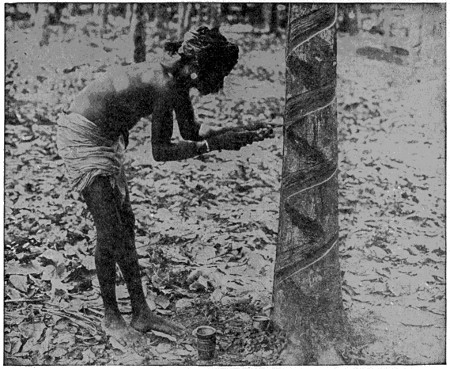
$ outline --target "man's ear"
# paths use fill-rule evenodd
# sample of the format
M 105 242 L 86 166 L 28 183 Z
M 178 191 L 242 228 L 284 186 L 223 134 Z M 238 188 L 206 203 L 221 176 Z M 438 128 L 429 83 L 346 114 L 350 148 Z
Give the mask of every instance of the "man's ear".
M 160 63 L 161 66 L 164 74 L 167 75 L 172 76 L 172 68 L 169 66 L 162 63 Z
M 193 74 L 197 75 L 198 73 L 197 68 L 194 66 L 190 64 L 187 64 L 183 66 L 182 73 L 186 76 L 191 76 Z

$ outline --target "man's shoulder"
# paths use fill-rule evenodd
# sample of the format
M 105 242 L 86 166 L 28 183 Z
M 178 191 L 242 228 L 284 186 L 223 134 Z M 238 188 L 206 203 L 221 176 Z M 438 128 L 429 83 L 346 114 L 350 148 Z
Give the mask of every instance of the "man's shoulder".
M 140 63 L 135 65 L 131 72 L 141 83 L 146 84 L 160 84 L 163 82 L 164 78 L 163 68 L 161 64 L 157 62 L 152 61 L 148 62 Z
M 160 64 L 153 62 L 143 62 L 141 63 L 132 64 L 124 66 L 113 66 L 109 68 L 105 74 L 105 78 L 113 78 L 117 76 L 128 76 L 129 78 L 133 78 L 140 77 L 144 75 L 148 75 L 149 73 L 154 74 L 159 73 L 157 72 L 162 72 L 162 68 Z
M 164 75 L 163 68 L 158 62 L 144 62 L 142 63 L 133 64 L 126 66 L 119 66 L 111 68 L 108 70 L 104 77 L 106 81 L 110 81 L 114 87 L 115 92 L 128 91 L 135 88 L 157 90 L 161 93 L 164 90 L 167 83 L 167 79 Z

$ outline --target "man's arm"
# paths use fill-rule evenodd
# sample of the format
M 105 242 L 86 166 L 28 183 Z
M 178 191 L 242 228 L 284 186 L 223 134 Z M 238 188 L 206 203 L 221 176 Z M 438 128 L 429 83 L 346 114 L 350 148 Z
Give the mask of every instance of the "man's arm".
M 206 152 L 206 147 L 200 142 L 192 140 L 180 141 L 175 143 L 171 142 L 172 133 L 173 133 L 172 105 L 164 99 L 160 98 L 153 111 L 152 124 L 152 152 L 153 156 L 156 161 L 170 161 L 181 160 L 194 157 Z M 198 129 L 196 135 L 191 134 L 192 139 L 198 137 Z M 184 136 L 180 129 L 184 139 L 186 136 L 186 131 Z
M 167 98 L 160 97 L 155 104 L 152 121 L 152 150 L 153 156 L 156 161 L 169 161 L 180 160 L 194 157 L 209 151 L 218 150 L 238 150 L 242 147 L 265 138 L 255 131 L 251 132 L 244 129 L 237 129 L 224 128 L 207 132 L 207 136 L 203 137 L 199 132 L 202 128 L 192 119 L 188 119 L 190 116 L 189 110 L 193 114 L 191 102 L 186 106 L 188 113 L 183 113 L 179 104 L 181 99 L 176 102 L 167 101 Z M 180 132 L 184 140 L 175 143 L 171 142 L 173 127 L 172 111 L 176 105 L 179 119 Z
M 184 140 L 199 141 L 203 139 L 199 133 L 202 125 L 195 121 L 195 116 L 193 107 L 189 95 L 189 91 L 182 91 L 174 95 L 173 101 L 173 105 L 181 136 Z
M 195 116 L 193 107 L 189 96 L 189 92 L 184 92 L 177 94 L 174 100 L 174 109 L 182 138 L 186 140 L 199 141 L 219 135 L 231 131 L 243 131 L 244 129 L 240 127 L 221 127 L 204 124 L 200 124 L 195 121 Z

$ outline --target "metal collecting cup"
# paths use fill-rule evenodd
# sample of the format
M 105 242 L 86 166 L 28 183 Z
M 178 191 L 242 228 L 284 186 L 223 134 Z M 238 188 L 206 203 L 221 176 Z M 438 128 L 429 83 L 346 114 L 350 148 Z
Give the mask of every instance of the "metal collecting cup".
M 193 330 L 193 334 L 197 339 L 197 343 L 198 355 L 200 360 L 210 360 L 214 358 L 216 342 L 216 331 L 213 327 L 207 326 L 200 326 Z
M 269 328 L 270 324 L 270 318 L 264 315 L 257 315 L 252 318 L 253 322 L 253 328 L 254 328 L 261 331 L 265 331 Z

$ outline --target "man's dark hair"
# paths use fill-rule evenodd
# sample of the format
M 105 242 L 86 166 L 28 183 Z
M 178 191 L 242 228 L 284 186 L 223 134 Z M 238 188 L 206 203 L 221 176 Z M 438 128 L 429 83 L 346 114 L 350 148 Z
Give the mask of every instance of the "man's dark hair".
M 186 33 L 183 41 L 166 43 L 165 50 L 171 55 L 178 54 L 183 58 L 196 63 L 200 69 L 220 69 L 227 74 L 231 71 L 238 61 L 239 50 L 236 44 L 231 43 L 220 33 L 218 28 L 199 27 L 196 31 L 191 31 Z

